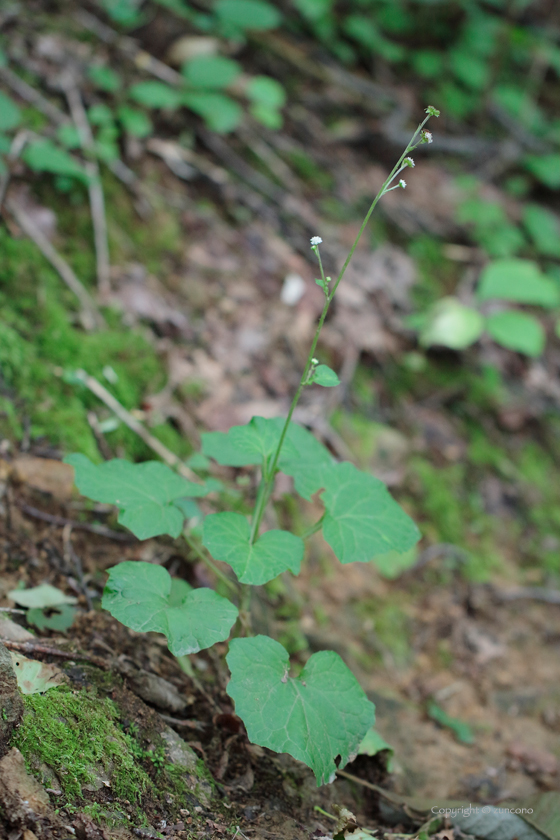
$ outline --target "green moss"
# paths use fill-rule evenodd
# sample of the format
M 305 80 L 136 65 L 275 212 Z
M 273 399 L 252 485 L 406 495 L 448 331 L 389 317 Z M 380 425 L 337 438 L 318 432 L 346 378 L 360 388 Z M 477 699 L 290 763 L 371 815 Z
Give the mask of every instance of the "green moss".
M 105 413 L 99 402 L 86 388 L 66 383 L 60 373 L 81 368 L 102 381 L 104 367 L 111 366 L 118 378 L 109 389 L 127 409 L 137 408 L 146 394 L 160 389 L 166 381 L 165 370 L 153 347 L 140 331 L 121 328 L 114 317 L 109 318 L 113 326 L 97 333 L 86 333 L 74 324 L 76 301 L 30 241 L 13 239 L 5 230 L 0 230 L 0 273 L 3 281 L 0 296 L 2 319 L 0 326 L 0 372 L 4 404 L 0 408 L 0 433 L 20 438 L 22 430 L 17 417 L 30 416 L 32 438 L 43 437 L 67 451 L 80 451 L 95 460 L 100 459 L 96 443 L 87 420 L 87 411 L 93 409 Z M 154 456 L 134 433 L 121 425 L 108 438 L 111 445 L 133 459 L 149 458 Z M 166 423 L 154 430 L 155 435 L 182 456 L 191 452 L 190 446 L 170 424 Z
M 25 697 L 25 713 L 22 724 L 15 737 L 13 744 L 19 748 L 32 771 L 40 775 L 40 764 L 44 763 L 56 774 L 65 795 L 70 801 L 83 797 L 83 786 L 95 783 L 96 774 L 103 773 L 110 775 L 113 795 L 133 803 L 138 803 L 143 793 L 153 786 L 149 776 L 135 761 L 130 746 L 130 738 L 118 728 L 118 710 L 111 700 L 83 691 L 76 694 L 66 689 L 52 689 L 44 695 L 34 694 Z

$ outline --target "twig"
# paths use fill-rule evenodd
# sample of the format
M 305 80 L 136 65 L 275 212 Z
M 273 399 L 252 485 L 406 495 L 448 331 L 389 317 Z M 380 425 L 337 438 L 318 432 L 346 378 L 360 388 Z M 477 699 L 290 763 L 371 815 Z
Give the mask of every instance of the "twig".
M 7 164 L 6 171 L 0 180 L 0 216 L 2 213 L 2 208 L 11 177 L 11 172 L 12 166 L 21 154 L 29 138 L 29 133 L 26 129 L 16 134 L 12 141 L 9 153 L 7 157 Z
M 80 8 L 74 15 L 75 20 L 95 35 L 106 44 L 114 45 L 120 51 L 133 61 L 137 68 L 146 71 L 162 81 L 172 85 L 183 85 L 184 77 L 179 73 L 138 47 L 134 40 L 125 36 L 121 36 L 113 29 L 100 21 L 93 15 Z
M 70 121 L 67 115 L 61 110 L 40 94 L 37 90 L 22 79 L 10 69 L 7 67 L 0 67 L 0 78 L 19 96 L 45 115 L 49 120 L 57 125 L 61 125 Z
M 109 666 L 107 662 L 101 658 L 84 654 L 66 652 L 43 644 L 31 642 L 18 642 L 7 639 L 0 638 L 0 643 L 10 650 L 18 651 L 25 654 L 46 655 L 52 656 L 69 660 L 74 660 L 87 661 L 104 670 L 109 670 Z
M 97 415 L 92 411 L 87 411 L 87 420 L 93 433 L 100 451 L 105 460 L 109 460 L 114 456 L 103 434 Z
M 110 293 L 110 262 L 104 196 L 101 182 L 99 166 L 96 160 L 89 160 L 86 164 L 86 170 L 89 176 L 88 187 L 95 245 L 98 289 L 101 300 L 106 300 Z M 66 80 L 64 87 L 72 117 L 79 135 L 82 149 L 93 154 L 95 149 L 94 139 L 85 109 L 77 86 L 71 80 Z
M 534 600 L 551 604 L 560 604 L 560 591 L 543 587 L 521 587 L 510 590 L 502 590 L 492 585 L 492 593 L 499 599 L 503 601 L 524 600 L 522 599 Z
M 32 240 L 78 299 L 81 305 L 80 315 L 84 328 L 88 330 L 105 327 L 105 322 L 93 299 L 68 264 L 52 245 L 48 239 L 36 225 L 28 214 L 15 202 L 9 199 L 6 203 L 8 209 L 27 236 Z
M 87 523 L 84 523 L 42 511 L 34 507 L 21 502 L 15 502 L 22 512 L 27 515 L 45 522 L 62 527 L 69 525 L 76 530 L 84 530 L 116 541 L 128 543 L 132 542 L 136 542 L 136 538 L 131 534 L 117 532 L 105 526 Z
M 160 456 L 165 463 L 174 468 L 184 477 L 199 484 L 200 478 L 191 470 L 182 463 L 180 459 L 146 429 L 99 381 L 82 370 L 78 370 L 75 375 L 84 385 L 113 411 L 119 419 L 140 437 L 154 452 Z
M 93 610 L 93 602 L 86 584 L 84 578 L 81 560 L 74 548 L 71 541 L 72 525 L 67 523 L 63 529 L 62 537 L 63 539 L 64 559 L 68 565 L 73 564 L 76 572 L 81 591 L 86 600 L 88 610 Z

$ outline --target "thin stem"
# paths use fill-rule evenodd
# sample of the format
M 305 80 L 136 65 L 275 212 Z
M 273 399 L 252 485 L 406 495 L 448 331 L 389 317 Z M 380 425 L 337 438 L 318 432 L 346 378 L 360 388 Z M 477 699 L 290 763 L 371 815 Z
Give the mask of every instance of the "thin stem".
M 311 536 L 315 533 L 321 529 L 324 520 L 325 514 L 323 514 L 318 521 L 311 526 L 305 531 L 300 535 L 300 539 L 304 540 Z
M 239 587 L 232 581 L 219 569 L 211 558 L 204 553 L 190 536 L 186 530 L 184 530 L 183 535 L 186 542 L 189 547 L 206 566 L 211 569 L 216 576 L 226 585 L 229 590 L 239 596 Z
M 323 326 L 328 310 L 338 286 L 344 275 L 364 231 L 377 204 L 391 183 L 400 174 L 403 162 L 407 156 L 422 140 L 422 129 L 429 119 L 429 114 L 417 128 L 406 148 L 395 165 L 371 204 L 353 244 L 333 286 L 329 291 L 327 285 L 318 246 L 312 246 L 318 258 L 322 278 L 324 283 L 325 301 L 323 308 L 312 342 L 303 374 L 291 404 L 273 457 L 269 468 L 263 471 L 253 514 L 250 541 L 252 545 L 258 537 L 259 527 L 274 484 L 275 474 L 283 444 L 294 412 L 304 387 L 308 382 L 308 376 L 321 330 Z

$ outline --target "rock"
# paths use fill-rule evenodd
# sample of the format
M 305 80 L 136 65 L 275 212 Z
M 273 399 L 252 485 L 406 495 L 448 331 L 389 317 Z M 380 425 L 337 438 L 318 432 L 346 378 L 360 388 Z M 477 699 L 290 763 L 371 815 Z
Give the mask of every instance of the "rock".
M 0 761 L 0 806 L 3 812 L 9 816 L 10 824 L 18 826 L 34 825 L 40 817 L 46 815 L 50 809 L 49 796 L 39 783 L 27 773 L 23 757 L 19 750 L 12 748 Z

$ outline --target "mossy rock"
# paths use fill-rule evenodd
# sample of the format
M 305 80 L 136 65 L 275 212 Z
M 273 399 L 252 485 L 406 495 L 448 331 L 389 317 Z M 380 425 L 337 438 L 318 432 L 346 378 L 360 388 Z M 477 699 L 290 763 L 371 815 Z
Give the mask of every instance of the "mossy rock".
M 85 813 L 101 825 L 111 828 L 121 826 L 154 828 L 164 820 L 168 824 L 187 822 L 195 830 L 198 822 L 215 812 L 215 797 L 211 776 L 193 751 L 161 718 L 158 714 L 116 680 L 111 686 L 106 674 L 96 674 L 94 669 L 73 669 L 72 674 L 79 682 L 24 697 L 25 710 L 22 722 L 10 743 L 22 752 L 28 770 L 50 794 L 54 809 L 72 819 L 72 815 Z

